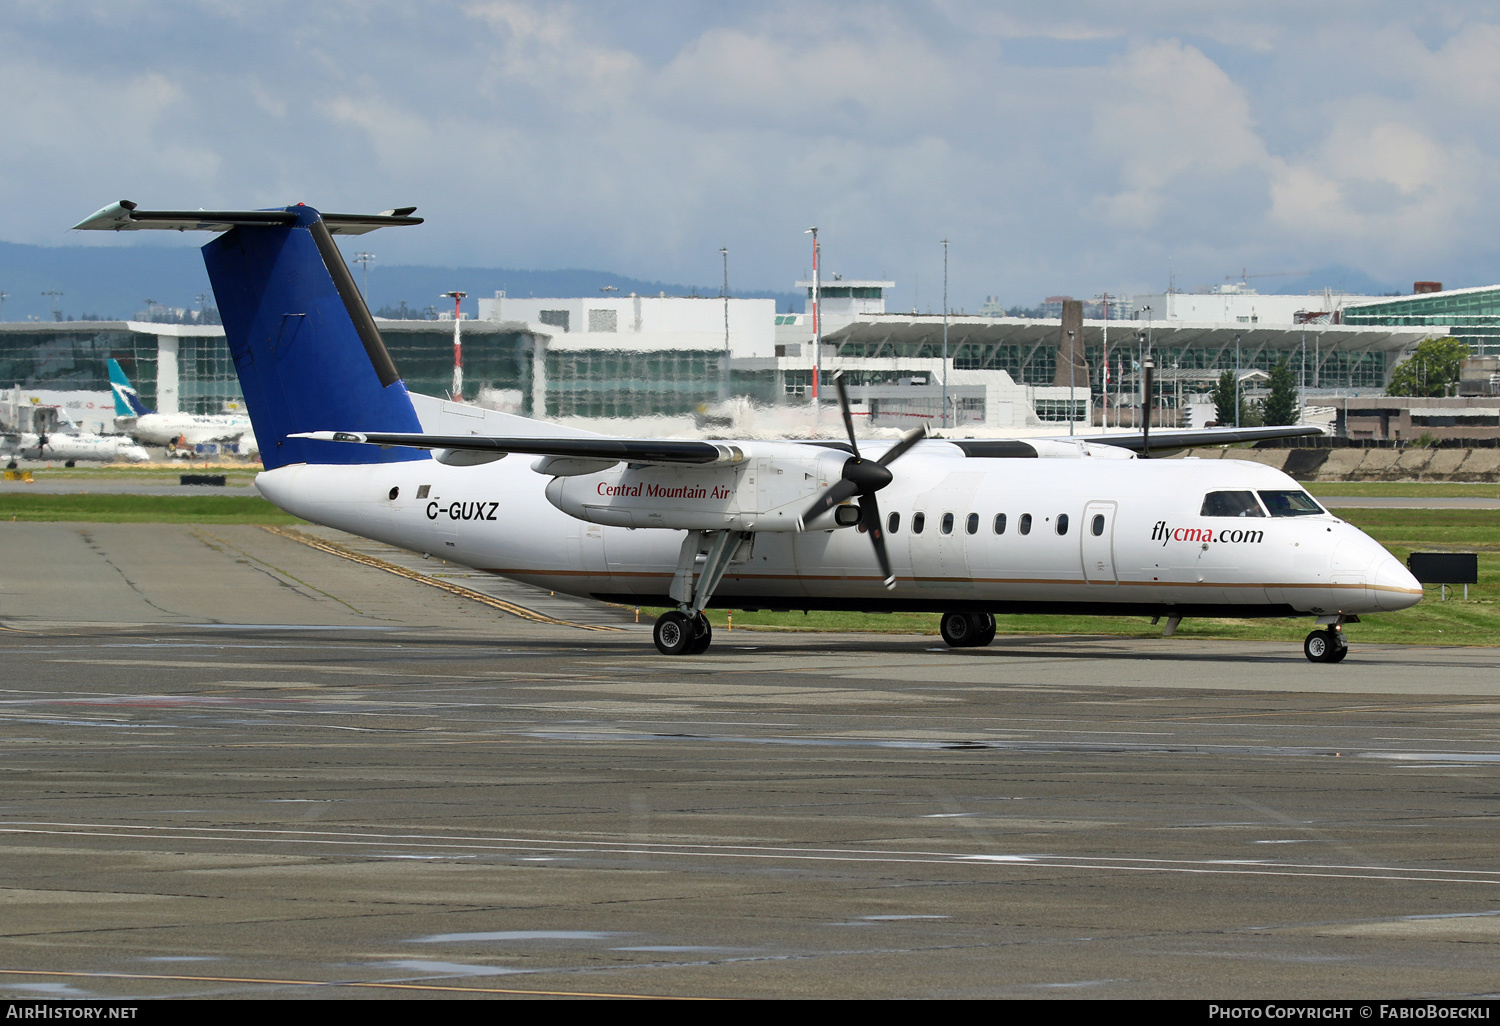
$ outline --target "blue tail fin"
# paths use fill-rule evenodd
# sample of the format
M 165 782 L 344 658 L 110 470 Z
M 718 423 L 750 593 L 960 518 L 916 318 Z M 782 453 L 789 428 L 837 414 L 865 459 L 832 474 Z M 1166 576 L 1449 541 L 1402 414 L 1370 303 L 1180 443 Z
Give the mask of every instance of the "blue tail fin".
M 421 425 L 373 320 L 319 212 L 309 206 L 288 207 L 296 222 L 263 227 L 240 224 L 201 248 L 266 470 L 293 463 L 350 464 L 430 459 L 424 450 L 351 445 L 286 437 L 297 432 L 336 430 L 343 431 L 421 432 Z
M 117 361 L 111 357 L 108 361 L 108 373 L 114 397 L 115 417 L 135 417 L 151 414 L 151 410 L 143 404 L 136 389 L 132 385 Z

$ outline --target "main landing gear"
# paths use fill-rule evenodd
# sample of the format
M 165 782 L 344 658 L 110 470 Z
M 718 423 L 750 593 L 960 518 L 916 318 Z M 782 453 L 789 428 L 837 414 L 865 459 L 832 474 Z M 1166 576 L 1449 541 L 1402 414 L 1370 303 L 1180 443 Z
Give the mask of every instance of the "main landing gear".
M 951 647 L 981 647 L 989 645 L 994 639 L 996 632 L 996 623 L 993 615 L 986 613 L 948 613 L 943 615 L 940 624 L 940 631 L 945 642 Z
M 1348 652 L 1348 645 L 1340 624 L 1331 624 L 1324 629 L 1313 631 L 1307 635 L 1304 641 L 1304 653 L 1309 661 L 1329 663 L 1337 663 L 1343 660 Z
M 688 655 L 701 654 L 707 650 L 712 641 L 712 628 L 706 615 L 701 612 L 692 617 L 678 610 L 671 610 L 661 615 L 656 622 L 653 632 L 653 639 L 659 651 L 668 655 Z
M 653 630 L 653 641 L 663 655 L 693 655 L 705 653 L 712 642 L 712 629 L 703 611 L 731 562 L 741 562 L 749 557 L 754 535 L 747 532 L 713 531 L 692 531 L 684 540 L 680 554 L 678 568 L 669 592 L 679 603 L 677 608 L 662 614 L 657 620 Z

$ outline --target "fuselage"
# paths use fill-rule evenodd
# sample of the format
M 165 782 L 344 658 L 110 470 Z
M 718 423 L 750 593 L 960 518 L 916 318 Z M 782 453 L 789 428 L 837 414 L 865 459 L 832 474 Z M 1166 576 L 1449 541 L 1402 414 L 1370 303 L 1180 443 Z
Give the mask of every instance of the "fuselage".
M 253 446 L 254 437 L 249 418 L 240 416 L 148 413 L 138 416 L 128 430 L 132 437 L 147 444 L 170 445 L 180 439 L 191 445 L 215 442 L 239 442 Z
M 127 437 L 86 434 L 53 433 L 46 436 L 46 444 L 42 444 L 39 436 L 33 433 L 23 433 L 12 437 L 15 441 L 7 448 L 11 455 L 30 460 L 53 460 L 107 462 L 119 461 L 136 462 L 148 462 L 151 454 Z
M 926 443 L 901 460 L 894 481 L 878 494 L 897 586 L 887 591 L 863 531 L 817 520 L 806 532 L 752 526 L 712 599 L 718 607 L 1021 612 L 1133 613 L 1194 616 L 1352 615 L 1405 608 L 1421 600 L 1421 586 L 1398 561 L 1360 530 L 1319 509 L 1298 515 L 1268 515 L 1278 494 L 1304 492 L 1290 477 L 1258 464 L 1234 460 L 966 459 L 951 446 Z M 673 605 L 667 591 L 678 568 L 684 530 L 619 526 L 610 502 L 628 501 L 639 523 L 647 524 L 652 493 L 680 508 L 685 490 L 649 482 L 673 479 L 659 467 L 562 478 L 570 493 L 600 497 L 583 515 L 607 521 L 593 523 L 562 511 L 547 497 L 550 478 L 534 472 L 532 458 L 514 456 L 480 466 L 449 466 L 434 460 L 356 466 L 290 465 L 260 474 L 257 484 L 270 501 L 304 519 L 557 591 L 645 605 Z M 788 508 L 826 488 L 846 454 L 811 448 L 806 471 L 780 460 L 751 460 L 724 471 L 722 488 L 767 491 L 773 484 L 792 496 Z M 1238 515 L 1209 515 L 1209 494 L 1265 495 Z

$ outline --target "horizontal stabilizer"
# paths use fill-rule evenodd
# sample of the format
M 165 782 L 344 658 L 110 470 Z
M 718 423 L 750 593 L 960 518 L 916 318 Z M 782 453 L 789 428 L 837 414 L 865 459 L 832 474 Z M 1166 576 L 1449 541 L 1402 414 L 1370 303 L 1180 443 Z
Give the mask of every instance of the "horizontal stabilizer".
M 1148 436 L 1142 433 L 1116 434 L 1066 437 L 1059 435 L 1059 440 L 1115 446 L 1139 453 L 1214 446 L 1274 439 L 1305 437 L 1321 437 L 1327 433 L 1321 428 L 1313 425 L 1292 425 L 1288 426 L 1246 428 L 1208 428 L 1197 430 L 1170 430 L 1151 431 Z
M 235 227 L 283 227 L 295 224 L 299 218 L 294 209 L 222 211 L 143 211 L 132 201 L 122 200 L 99 211 L 77 224 L 73 229 L 114 231 L 151 229 L 184 231 L 193 230 L 223 232 Z M 411 216 L 416 207 L 403 207 L 376 215 L 323 213 L 321 217 L 332 235 L 359 235 L 384 227 L 422 224 L 423 218 Z
M 703 441 L 597 438 L 500 437 L 471 435 L 436 435 L 420 433 L 341 432 L 319 431 L 290 436 L 320 441 L 363 443 L 376 445 L 506 454 L 510 453 L 612 460 L 634 463 L 700 465 L 737 462 L 744 458 L 740 448 Z

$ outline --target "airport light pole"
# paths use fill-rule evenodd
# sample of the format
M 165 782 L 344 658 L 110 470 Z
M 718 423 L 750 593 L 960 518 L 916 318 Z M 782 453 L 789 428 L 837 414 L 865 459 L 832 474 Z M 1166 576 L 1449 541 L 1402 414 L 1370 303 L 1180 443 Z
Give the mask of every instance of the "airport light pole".
M 729 288 L 727 270 L 727 247 L 721 247 L 720 252 L 723 259 L 724 332 L 723 399 L 727 400 L 731 393 L 731 371 L 730 367 L 731 353 L 729 317 Z
M 1138 330 L 1136 334 L 1137 350 L 1136 373 L 1137 390 L 1141 401 L 1139 405 L 1143 405 L 1145 401 L 1145 386 L 1142 376 L 1146 357 L 1145 352 L 1146 342 L 1145 333 Z M 1136 415 L 1133 410 L 1133 426 L 1135 422 Z
M 39 294 L 46 297 L 51 297 L 51 305 L 54 318 L 55 321 L 61 321 L 61 312 L 58 298 L 65 294 L 59 290 L 52 289 L 43 291 Z
M 368 292 L 367 285 L 368 263 L 375 259 L 374 254 L 363 251 L 354 255 L 353 261 L 362 265 L 362 279 L 361 294 L 368 307 Z
M 1111 297 L 1106 292 L 1100 296 L 1103 302 L 1104 321 L 1102 343 L 1103 355 L 1102 381 L 1104 402 L 1101 414 L 1101 428 L 1107 432 L 1108 427 L 1109 377 L 1108 329 L 1109 317 L 1109 301 Z
M 461 346 L 461 300 L 466 297 L 466 293 L 462 291 L 450 291 L 440 296 L 453 298 L 455 306 L 454 311 L 454 366 L 452 388 L 452 402 L 463 402 L 463 376 Z
M 1235 337 L 1235 361 L 1234 384 L 1235 428 L 1241 427 L 1240 420 L 1240 353 L 1241 337 L 1238 332 Z
M 948 398 L 948 367 L 949 361 L 948 338 L 948 260 L 949 240 L 945 237 L 942 242 L 944 256 L 943 313 L 943 341 L 942 396 L 943 428 L 949 427 Z
M 3 304 L 9 297 L 9 293 L 0 290 L 0 321 L 4 321 L 3 314 Z
M 819 314 L 819 302 L 820 294 L 818 226 L 812 226 L 803 233 L 813 235 L 813 290 L 812 299 L 813 341 L 814 349 L 812 374 L 811 395 L 816 418 L 819 414 L 819 389 L 821 365 L 821 340 Z

